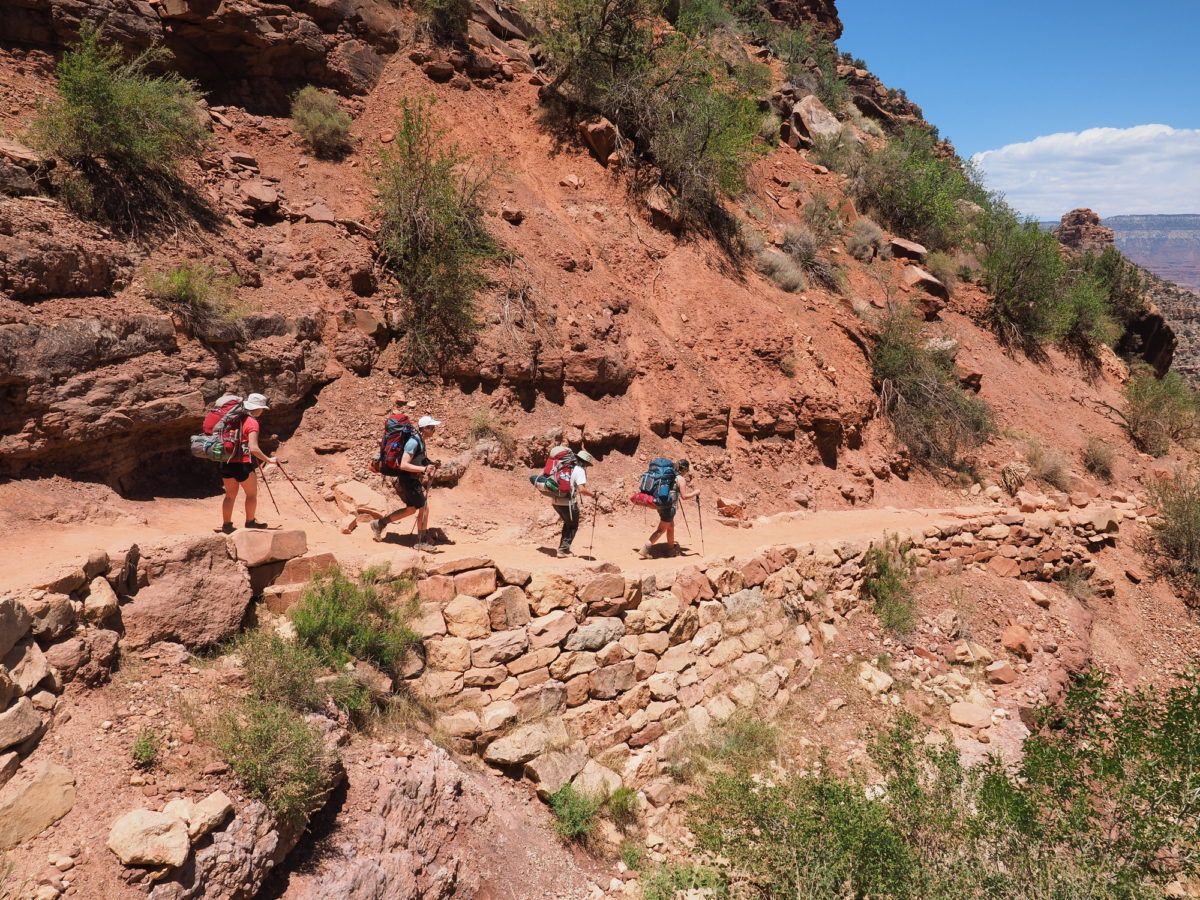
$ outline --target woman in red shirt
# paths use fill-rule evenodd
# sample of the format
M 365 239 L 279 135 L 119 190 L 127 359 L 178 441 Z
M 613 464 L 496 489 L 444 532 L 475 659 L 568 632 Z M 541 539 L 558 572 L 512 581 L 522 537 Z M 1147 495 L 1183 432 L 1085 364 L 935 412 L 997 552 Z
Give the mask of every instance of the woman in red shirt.
M 265 528 L 269 526 L 256 520 L 257 486 L 256 459 L 266 463 L 275 463 L 277 459 L 262 452 L 259 445 L 260 424 L 258 419 L 269 407 L 264 395 L 251 392 L 242 405 L 247 413 L 241 425 L 241 441 L 237 453 L 227 462 L 219 466 L 224 488 L 222 504 L 223 523 L 220 531 L 230 533 L 235 530 L 232 521 L 239 485 L 245 495 L 245 528 Z

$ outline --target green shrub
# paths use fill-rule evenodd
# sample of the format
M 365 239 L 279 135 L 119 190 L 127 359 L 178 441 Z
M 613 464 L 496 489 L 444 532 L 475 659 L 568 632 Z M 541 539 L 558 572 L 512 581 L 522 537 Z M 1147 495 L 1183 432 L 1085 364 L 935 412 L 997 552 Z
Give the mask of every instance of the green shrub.
M 1174 688 L 1110 695 L 1096 676 L 1084 677 L 1073 686 L 1063 707 L 1043 712 L 1045 727 L 1026 742 L 1022 762 L 1012 770 L 997 756 L 972 767 L 965 766 L 951 741 L 927 742 L 907 713 L 868 744 L 875 779 L 859 768 L 838 776 L 824 763 L 813 771 L 764 780 L 739 771 L 716 772 L 691 803 L 688 820 L 702 854 L 721 861 L 723 881 L 752 886 L 753 896 L 771 898 L 887 897 L 902 900 L 925 898 L 1147 898 L 1159 896 L 1166 881 L 1189 878 L 1198 868 L 1200 796 L 1192 789 L 1198 758 L 1192 746 L 1200 721 L 1200 682 L 1193 671 Z
M 955 202 L 960 199 L 981 200 L 981 192 L 959 165 L 937 153 L 932 135 L 918 129 L 908 129 L 902 138 L 894 139 L 868 156 L 858 168 L 851 189 L 861 209 L 866 210 L 896 234 L 920 242 L 932 250 L 947 250 L 958 246 L 966 236 L 967 225 Z
M 131 756 L 136 766 L 143 769 L 152 769 L 158 762 L 161 749 L 162 739 L 159 733 L 152 727 L 146 726 L 139 731 L 130 749 Z
M 635 843 L 628 841 L 623 841 L 620 846 L 618 852 L 618 856 L 629 871 L 636 871 L 641 868 L 644 860 L 644 852 L 641 847 Z
M 942 251 L 932 251 L 927 256 L 925 262 L 925 268 L 946 287 L 948 291 L 952 292 L 956 286 L 957 279 L 958 265 L 952 256 Z
M 832 291 L 840 291 L 841 283 L 840 272 L 831 262 L 820 256 L 818 242 L 815 236 L 805 228 L 790 226 L 783 231 L 781 249 L 806 275 L 810 276 L 825 288 Z
M 1065 271 L 1057 239 L 1032 220 L 1020 221 L 1010 209 L 997 205 L 980 219 L 979 226 L 984 252 L 982 260 L 983 282 L 993 297 L 990 313 L 993 325 L 1003 343 L 1022 347 L 1029 352 L 1038 352 L 1045 341 L 1057 337 L 1056 330 L 1060 327 L 1059 296 Z
M 207 736 L 250 794 L 263 801 L 274 815 L 293 825 L 300 825 L 321 805 L 326 792 L 328 756 L 321 734 L 296 711 L 279 703 L 250 698 L 237 706 L 220 713 L 209 727 Z
M 627 828 L 636 824 L 639 805 L 637 793 L 633 788 L 622 786 L 614 791 L 605 802 L 605 810 L 614 823 L 623 828 Z
M 452 42 L 460 40 L 465 37 L 472 6 L 469 0 L 420 0 L 419 7 L 426 17 L 431 36 L 438 42 Z
M 764 249 L 757 254 L 756 263 L 758 270 L 771 279 L 785 292 L 794 293 L 802 290 L 807 286 L 802 269 L 791 257 L 777 251 Z
M 861 152 L 860 145 L 848 135 L 847 130 L 842 130 L 833 138 L 816 138 L 810 155 L 815 162 L 835 172 L 849 172 L 855 170 L 861 161 Z
M 510 456 L 515 452 L 517 443 L 510 429 L 499 423 L 494 421 L 486 411 L 481 411 L 474 416 L 468 431 L 468 437 L 474 443 L 489 440 L 495 441 L 506 455 Z
M 403 98 L 395 142 L 381 156 L 376 181 L 380 222 L 378 242 L 386 266 L 396 277 L 410 301 L 403 327 L 410 363 L 422 368 L 443 363 L 447 355 L 466 346 L 478 328 L 476 295 L 486 282 L 482 266 L 497 253 L 496 245 L 484 227 L 480 199 L 488 181 L 487 175 L 470 169 L 470 159 L 445 140 L 445 131 L 434 124 L 430 103 Z
M 1127 324 L 1146 309 L 1145 293 L 1147 289 L 1146 278 L 1139 268 L 1114 247 L 1108 246 L 1099 254 L 1090 251 L 1084 254 L 1079 264 L 1080 275 L 1095 279 L 1106 296 L 1109 313 L 1120 323 Z
M 1121 329 L 1111 315 L 1107 292 L 1096 278 L 1087 275 L 1077 277 L 1064 286 L 1064 292 L 1058 307 L 1055 334 L 1059 342 L 1066 348 L 1089 360 L 1094 359 L 1100 346 L 1113 344 L 1120 337 Z
M 925 344 L 918 319 L 905 307 L 892 307 L 883 316 L 871 355 L 872 373 L 879 388 L 882 408 L 890 420 L 898 440 L 907 448 L 914 461 L 924 465 L 954 466 L 960 463 L 960 454 L 986 441 L 993 431 L 993 415 L 986 401 L 961 389 L 954 368 L 953 353 Z
M 1197 433 L 1199 407 L 1196 392 L 1182 375 L 1170 370 L 1160 380 L 1149 368 L 1139 368 L 1133 374 L 1125 389 L 1126 401 L 1125 424 L 1136 446 L 1141 450 L 1156 456 L 1165 455 L 1170 449 L 1171 441 L 1190 441 Z
M 881 229 L 872 219 L 861 217 L 854 222 L 847 244 L 848 251 L 857 259 L 863 262 L 869 262 L 881 254 L 884 248 L 884 237 Z
M 691 37 L 698 37 L 707 35 L 729 22 L 732 18 L 731 14 L 720 0 L 681 0 L 678 4 L 678 12 L 673 23 L 678 30 Z
M 723 900 L 729 896 L 727 880 L 715 869 L 698 866 L 670 864 L 656 867 L 641 878 L 643 900 L 677 900 L 681 897 L 701 896 L 708 900 Z
M 179 317 L 187 330 L 201 340 L 215 340 L 238 336 L 237 324 L 245 309 L 236 302 L 234 293 L 240 282 L 236 275 L 220 273 L 211 263 L 188 260 L 168 270 L 150 273 L 147 279 L 147 288 L 151 301 L 160 308 Z
M 1032 477 L 1056 488 L 1061 491 L 1068 491 L 1070 487 L 1069 464 L 1065 456 L 1056 450 L 1047 447 L 1037 440 L 1028 442 L 1025 457 Z
M 167 60 L 168 52 L 157 46 L 127 61 L 118 47 L 104 41 L 96 27 L 86 24 L 81 27 L 78 41 L 60 57 L 54 97 L 43 105 L 32 125 L 31 140 L 41 149 L 62 159 L 80 181 L 64 197 L 87 206 L 79 212 L 105 217 L 117 225 L 136 230 L 141 223 L 173 215 L 192 194 L 176 172 L 179 161 L 199 156 L 208 136 L 196 108 L 201 97 L 193 83 L 172 73 L 149 74 Z
M 383 580 L 381 574 L 367 569 L 358 579 L 349 578 L 337 568 L 313 577 L 291 613 L 298 640 L 315 651 L 319 658 L 327 664 L 340 667 L 353 659 L 367 661 L 392 674 L 400 670 L 409 648 L 420 639 L 407 625 L 415 611 L 415 599 L 404 601 L 395 586 Z
M 571 784 L 566 784 L 549 797 L 549 804 L 556 820 L 555 825 L 556 831 L 563 840 L 584 843 L 594 829 L 599 815 L 604 805 L 604 798 L 589 796 L 577 791 Z
M 352 123 L 351 117 L 339 104 L 336 96 L 307 85 L 297 94 L 292 103 L 291 112 L 294 127 L 302 139 L 318 157 L 335 158 L 348 152 L 353 146 L 350 130 Z
M 906 556 L 907 548 L 892 536 L 882 545 L 872 545 L 864 554 L 862 595 L 871 601 L 875 612 L 883 627 L 898 634 L 907 634 L 913 631 L 918 621 L 916 603 L 910 590 L 911 566 Z
M 759 136 L 762 141 L 770 147 L 773 148 L 777 145 L 780 137 L 780 132 L 782 121 L 778 114 L 773 112 L 769 112 L 760 117 Z
M 807 201 L 802 211 L 802 216 L 805 224 L 815 239 L 819 247 L 825 247 L 830 245 L 841 236 L 844 227 L 838 212 L 827 198 L 820 196 L 814 196 Z
M 1084 447 L 1081 457 L 1084 466 L 1087 471 L 1107 482 L 1112 480 L 1114 469 L 1115 454 L 1112 446 L 1103 440 L 1095 437 L 1090 437 Z
M 747 713 L 738 712 L 712 731 L 700 749 L 701 757 L 710 762 L 741 771 L 757 771 L 766 765 L 777 753 L 779 742 L 778 730 L 774 725 Z
M 1190 595 L 1195 596 L 1200 588 L 1200 477 L 1195 470 L 1177 472 L 1168 479 L 1155 481 L 1150 488 L 1151 499 L 1159 514 L 1152 524 L 1155 550 L 1161 566 L 1183 584 Z

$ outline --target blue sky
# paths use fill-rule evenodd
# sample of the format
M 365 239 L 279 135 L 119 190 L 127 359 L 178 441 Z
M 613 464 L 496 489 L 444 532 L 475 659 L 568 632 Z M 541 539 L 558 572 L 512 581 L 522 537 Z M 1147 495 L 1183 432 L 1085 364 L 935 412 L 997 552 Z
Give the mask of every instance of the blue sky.
M 902 87 L 965 158 L 976 155 L 990 185 L 1004 191 L 1018 208 L 1034 216 L 1056 216 L 1076 205 L 1090 205 L 1103 215 L 1140 212 L 1200 212 L 1200 0 L 915 0 L 904 5 L 884 0 L 837 0 L 845 29 L 839 49 L 862 58 L 888 86 Z

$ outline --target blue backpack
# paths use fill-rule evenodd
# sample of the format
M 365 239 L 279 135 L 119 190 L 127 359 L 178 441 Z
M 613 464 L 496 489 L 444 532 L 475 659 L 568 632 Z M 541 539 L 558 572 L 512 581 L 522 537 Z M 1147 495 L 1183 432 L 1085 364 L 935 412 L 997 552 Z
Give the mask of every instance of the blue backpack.
M 670 503 L 672 493 L 675 487 L 676 475 L 675 465 L 672 460 L 665 458 L 655 458 L 650 461 L 648 471 L 641 477 L 640 488 L 641 492 L 650 496 L 657 506 L 666 506 Z

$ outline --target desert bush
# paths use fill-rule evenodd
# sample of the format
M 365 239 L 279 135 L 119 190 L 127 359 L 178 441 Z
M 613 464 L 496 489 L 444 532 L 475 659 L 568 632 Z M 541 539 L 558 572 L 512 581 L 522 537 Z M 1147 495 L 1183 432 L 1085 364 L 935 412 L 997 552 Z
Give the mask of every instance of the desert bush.
M 295 130 L 318 157 L 335 158 L 349 151 L 353 145 L 350 133 L 352 122 L 350 115 L 341 107 L 335 95 L 320 90 L 313 86 L 306 86 L 294 97 L 291 108 L 291 115 Z
M 839 270 L 828 260 L 821 256 L 817 238 L 805 228 L 790 226 L 783 231 L 781 249 L 806 275 L 810 276 L 824 288 L 835 291 L 840 290 L 841 282 Z
M 894 233 L 919 242 L 933 250 L 949 250 L 960 244 L 966 236 L 967 224 L 954 201 L 964 198 L 979 200 L 981 192 L 960 166 L 935 152 L 935 142 L 932 135 L 919 129 L 908 129 L 902 138 L 894 139 L 865 158 L 857 170 L 851 189 L 861 209 L 867 210 Z
M 912 567 L 906 555 L 907 548 L 894 537 L 889 537 L 882 545 L 874 544 L 866 551 L 863 561 L 862 595 L 869 599 L 882 626 L 890 631 L 900 634 L 907 634 L 913 631 L 917 623 L 917 613 L 916 602 L 911 593 Z
M 802 217 L 806 226 L 814 237 L 819 247 L 825 247 L 830 245 L 842 234 L 844 226 L 835 208 L 828 198 L 821 196 L 813 196 L 806 203 L 802 211 Z
M 636 871 L 640 869 L 644 861 L 644 851 L 638 844 L 630 841 L 623 841 L 620 846 L 618 852 L 618 857 L 628 870 L 632 871 Z
M 757 254 L 756 263 L 758 270 L 770 278 L 783 290 L 790 293 L 794 293 L 803 290 L 806 285 L 803 271 L 791 257 L 777 251 L 764 249 Z
M 1090 473 L 1106 481 L 1111 481 L 1114 470 L 1115 453 L 1111 445 L 1101 439 L 1094 437 L 1090 437 L 1084 447 L 1081 456 L 1084 467 Z
M 778 114 L 773 112 L 768 112 L 762 116 L 760 121 L 759 134 L 760 139 L 770 147 L 775 147 L 779 140 L 782 121 Z
M 882 317 L 871 358 L 873 376 L 879 388 L 883 411 L 889 417 L 898 440 L 907 448 L 914 461 L 924 465 L 949 466 L 959 465 L 961 453 L 986 441 L 993 431 L 992 411 L 985 401 L 961 388 L 954 370 L 953 352 L 926 344 L 923 338 L 920 324 L 909 308 L 892 307 Z
M 489 175 L 472 168 L 470 158 L 445 139 L 445 131 L 435 124 L 430 103 L 403 98 L 394 144 L 381 155 L 376 181 L 380 222 L 378 242 L 384 262 L 403 288 L 409 302 L 403 325 L 409 361 L 420 368 L 440 365 L 448 355 L 466 346 L 478 328 L 476 294 L 487 284 L 482 266 L 497 254 L 497 246 L 484 227 L 481 200 Z
M 587 795 L 577 790 L 571 784 L 566 784 L 549 797 L 549 804 L 556 821 L 555 825 L 556 831 L 563 840 L 584 843 L 596 826 L 598 818 L 604 806 L 605 798 Z
M 321 734 L 298 712 L 284 705 L 249 697 L 238 705 L 220 712 L 208 727 L 207 736 L 250 794 L 262 800 L 272 813 L 291 825 L 301 824 L 321 805 L 326 791 L 328 756 Z
M 1065 456 L 1058 451 L 1047 447 L 1039 441 L 1033 440 L 1027 444 L 1025 455 L 1030 475 L 1037 480 L 1050 485 L 1062 491 L 1067 491 L 1070 487 L 1069 464 Z
M 1158 896 L 1167 880 L 1185 879 L 1198 869 L 1198 796 L 1192 788 L 1199 756 L 1191 748 L 1200 720 L 1200 682 L 1193 671 L 1172 688 L 1112 694 L 1095 674 L 1077 679 L 1062 707 L 1042 712 L 1047 726 L 1027 741 L 1022 762 L 1011 771 L 998 756 L 968 768 L 950 741 L 926 742 L 914 718 L 905 714 L 869 742 L 872 775 L 861 767 L 836 775 L 826 763 L 804 773 L 760 779 L 747 772 L 717 772 L 693 800 L 688 818 L 700 851 L 720 861 L 725 882 L 752 886 L 753 896 L 772 898 L 885 897 L 901 900 L 950 897 L 1039 898 L 1147 898 Z M 1171 866 L 1160 865 L 1164 854 L 1171 857 Z
M 720 872 L 708 867 L 676 864 L 664 864 L 653 869 L 641 877 L 642 900 L 677 900 L 681 897 L 697 896 L 722 900 L 729 897 L 727 881 Z
M 502 423 L 494 421 L 487 411 L 480 411 L 473 417 L 468 430 L 468 437 L 474 443 L 490 440 L 496 442 L 505 454 L 511 456 L 516 450 L 517 442 L 510 429 Z
M 739 712 L 711 731 L 706 740 L 698 749 L 701 757 L 707 762 L 722 768 L 732 768 L 740 771 L 759 770 L 775 757 L 779 743 L 779 733 L 775 726 L 748 713 Z
M 354 659 L 367 661 L 392 674 L 398 673 L 409 650 L 420 639 L 407 625 L 415 612 L 415 598 L 401 598 L 405 583 L 396 584 L 386 581 L 380 572 L 366 569 L 357 579 L 349 577 L 336 568 L 313 577 L 291 613 L 298 641 L 311 648 L 324 663 L 339 667 Z
M 130 753 L 134 763 L 139 769 L 152 769 L 158 762 L 161 749 L 162 737 L 153 727 L 146 726 L 139 731 L 130 749 Z
M 146 222 L 179 218 L 196 197 L 176 173 L 179 161 L 199 156 L 208 135 L 198 115 L 197 102 L 202 98 L 193 83 L 173 73 L 150 74 L 166 60 L 168 52 L 157 46 L 129 60 L 124 59 L 120 48 L 103 40 L 97 27 L 85 24 L 80 29 L 79 40 L 60 57 L 53 97 L 41 107 L 31 127 L 31 140 L 41 149 L 64 160 L 80 183 L 69 189 L 65 197 L 85 206 L 77 211 L 107 219 L 115 225 L 136 231 Z
M 848 251 L 857 259 L 864 262 L 869 262 L 882 252 L 884 245 L 884 238 L 881 228 L 872 220 L 865 217 L 859 217 L 852 226 L 851 235 L 847 243 Z
M 605 811 L 611 820 L 621 828 L 628 828 L 636 823 L 639 804 L 637 793 L 632 787 L 623 786 L 616 789 L 606 800 L 604 805 Z
M 1114 247 L 1110 246 L 1098 254 L 1090 251 L 1084 254 L 1079 263 L 1079 271 L 1083 276 L 1094 278 L 1105 295 L 1109 312 L 1119 323 L 1126 324 L 1143 312 L 1146 306 L 1145 293 L 1147 289 L 1146 279 L 1141 270 Z
M 691 37 L 700 37 L 712 32 L 731 21 L 732 15 L 721 0 L 680 0 L 673 24 L 678 30 Z
M 1150 369 L 1142 367 L 1134 372 L 1125 389 L 1126 400 L 1125 423 L 1132 439 L 1139 449 L 1155 456 L 1161 456 L 1169 452 L 1172 441 L 1189 441 L 1197 435 L 1199 409 L 1196 392 L 1183 376 L 1174 371 L 1168 371 L 1160 380 Z
M 1004 343 L 1021 347 L 1030 352 L 1037 352 L 1046 340 L 1054 338 L 1059 324 L 1059 296 L 1065 271 L 1057 240 L 1052 234 L 1042 231 L 1034 220 L 1022 221 L 1008 208 L 998 204 L 980 218 L 978 225 L 984 250 L 982 261 L 983 282 L 994 297 L 989 311 L 993 326 Z
M 1089 360 L 1094 360 L 1100 346 L 1113 344 L 1120 337 L 1121 329 L 1112 316 L 1106 290 L 1095 277 L 1081 275 L 1064 283 L 1057 311 L 1057 321 L 1054 328 L 1055 336 L 1064 347 Z
M 831 138 L 816 138 L 810 156 L 819 164 L 835 172 L 849 172 L 855 170 L 861 159 L 860 145 L 843 130 Z
M 188 260 L 168 270 L 149 273 L 147 280 L 147 288 L 151 301 L 160 308 L 178 316 L 190 333 L 203 340 L 221 339 L 236 336 L 237 324 L 245 309 L 235 301 L 235 291 L 240 282 L 236 275 L 222 273 L 209 262 Z
M 953 292 L 957 281 L 958 265 L 951 255 L 941 251 L 932 251 L 927 256 L 925 262 L 925 268 L 946 287 L 949 291 Z
M 1179 579 L 1193 597 L 1200 589 L 1200 476 L 1195 469 L 1178 471 L 1167 479 L 1155 481 L 1150 490 L 1151 499 L 1159 514 L 1152 524 L 1155 551 L 1162 568 Z
M 471 10 L 470 0 L 420 0 L 418 7 L 425 16 L 431 36 L 438 42 L 453 42 L 465 37 Z

